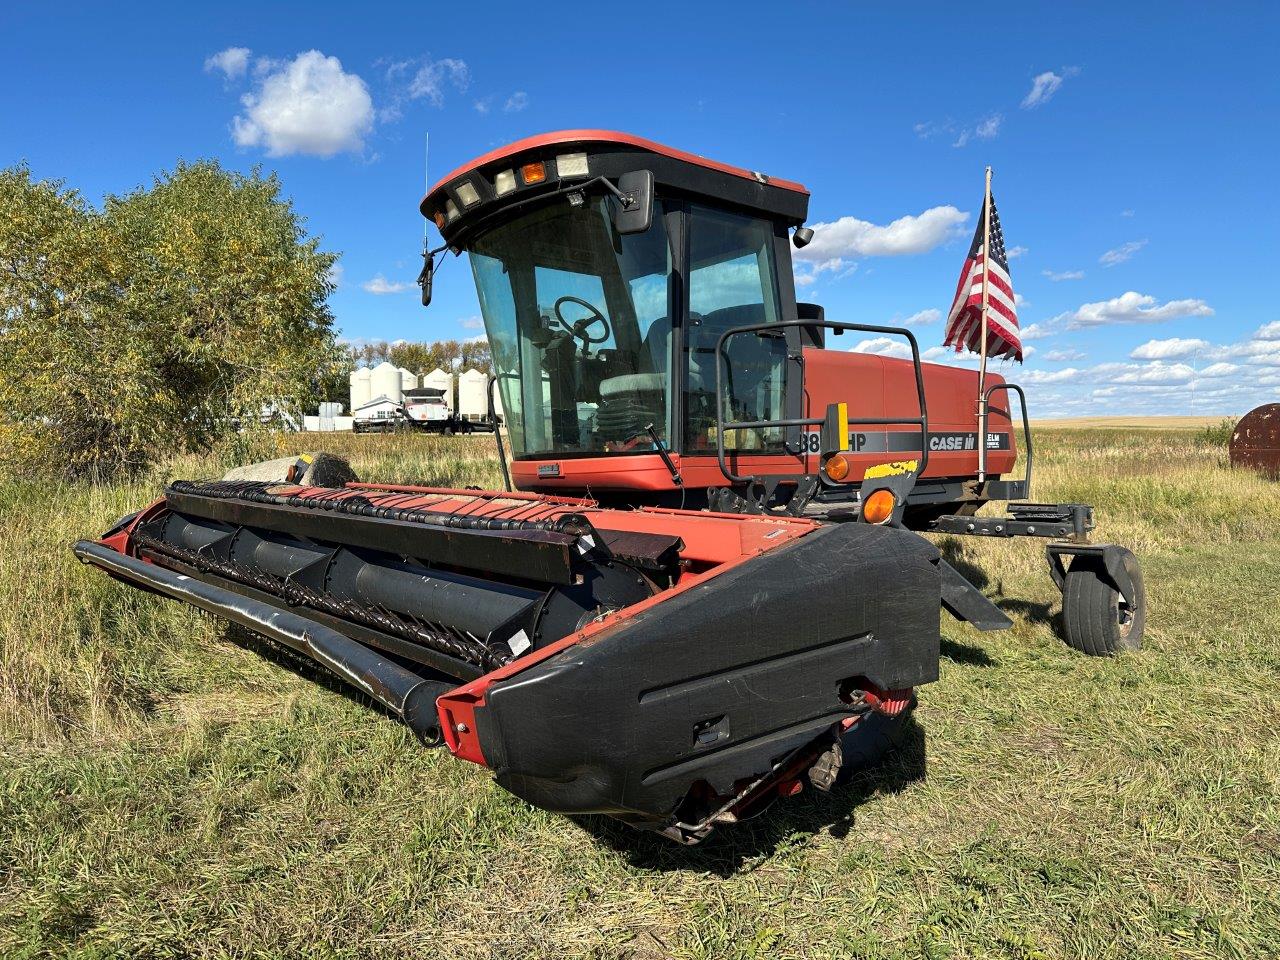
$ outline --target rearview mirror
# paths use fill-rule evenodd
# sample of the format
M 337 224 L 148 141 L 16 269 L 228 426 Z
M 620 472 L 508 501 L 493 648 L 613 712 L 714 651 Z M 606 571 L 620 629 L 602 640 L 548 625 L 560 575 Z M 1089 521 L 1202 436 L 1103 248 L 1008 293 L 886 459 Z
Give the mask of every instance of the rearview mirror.
M 651 227 L 653 208 L 654 176 L 648 169 L 624 173 L 618 180 L 618 190 L 621 195 L 614 207 L 613 221 L 616 231 L 622 235 L 646 232 Z
M 417 282 L 421 289 L 421 304 L 425 307 L 430 304 L 432 297 L 432 285 L 434 270 L 434 253 L 423 253 L 424 263 Z

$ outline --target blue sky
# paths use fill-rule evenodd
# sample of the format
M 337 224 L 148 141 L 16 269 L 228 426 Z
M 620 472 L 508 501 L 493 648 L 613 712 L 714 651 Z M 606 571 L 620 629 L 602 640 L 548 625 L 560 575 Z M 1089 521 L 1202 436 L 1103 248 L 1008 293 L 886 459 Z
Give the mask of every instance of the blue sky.
M 466 263 L 451 261 L 440 271 L 430 311 L 418 307 L 412 282 L 420 263 L 425 137 L 433 180 L 478 153 L 532 133 L 571 127 L 612 127 L 808 185 L 817 238 L 797 265 L 802 298 L 822 302 L 831 318 L 872 322 L 910 321 L 924 345 L 936 345 L 980 206 L 983 165 L 992 164 L 998 201 L 1030 356 L 1014 377 L 1030 387 L 1035 415 L 1238 413 L 1280 396 L 1280 316 L 1277 253 L 1280 84 L 1274 66 L 1280 11 L 1274 4 L 919 4 L 909 14 L 866 5 L 747 3 L 556 7 L 522 4 L 223 4 L 212 5 L 8 4 L 0 14 L 0 165 L 26 160 L 38 177 L 63 179 L 93 200 L 140 185 L 181 158 L 215 157 L 230 167 L 275 169 L 314 233 L 343 256 L 333 309 L 345 338 L 428 339 L 477 335 L 475 293 Z

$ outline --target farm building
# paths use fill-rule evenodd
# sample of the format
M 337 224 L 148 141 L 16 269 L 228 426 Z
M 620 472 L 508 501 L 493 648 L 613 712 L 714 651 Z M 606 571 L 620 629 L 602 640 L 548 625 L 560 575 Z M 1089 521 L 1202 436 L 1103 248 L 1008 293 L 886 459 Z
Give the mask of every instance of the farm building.
M 400 397 L 392 398 L 384 394 L 375 397 L 364 404 L 353 409 L 352 417 L 356 422 L 375 420 L 388 420 L 397 418 L 402 405 Z

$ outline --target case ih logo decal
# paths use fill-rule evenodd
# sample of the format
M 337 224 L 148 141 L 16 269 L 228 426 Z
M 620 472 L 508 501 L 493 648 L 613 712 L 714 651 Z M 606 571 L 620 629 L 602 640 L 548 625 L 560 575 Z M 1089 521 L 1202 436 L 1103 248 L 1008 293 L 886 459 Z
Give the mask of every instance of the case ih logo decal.
M 538 475 L 540 478 L 555 477 L 560 477 L 560 465 L 557 461 L 556 463 L 540 464 L 538 467 Z
M 872 432 L 850 432 L 847 449 L 854 452 L 895 452 L 920 450 L 920 434 L 916 431 Z M 978 434 L 974 432 L 931 432 L 927 437 L 930 452 L 977 451 Z M 1010 434 L 1002 432 L 988 432 L 987 437 L 987 450 L 1010 450 Z

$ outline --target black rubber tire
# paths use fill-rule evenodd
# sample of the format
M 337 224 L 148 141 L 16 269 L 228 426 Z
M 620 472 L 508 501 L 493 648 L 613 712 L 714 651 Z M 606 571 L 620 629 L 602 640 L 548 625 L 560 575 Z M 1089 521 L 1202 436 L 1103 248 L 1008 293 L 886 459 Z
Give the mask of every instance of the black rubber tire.
M 1140 565 L 1133 553 L 1123 550 L 1123 564 L 1134 586 L 1135 604 L 1130 607 L 1111 583 L 1099 558 L 1082 555 L 1075 556 L 1066 575 L 1063 593 L 1063 617 L 1064 639 L 1073 649 L 1090 656 L 1110 656 L 1140 648 L 1145 626 L 1145 589 Z
M 443 435 L 447 437 L 453 437 L 455 430 L 450 426 L 446 426 L 443 430 Z

